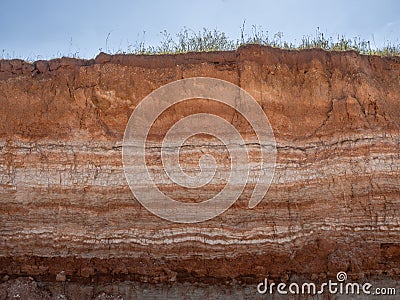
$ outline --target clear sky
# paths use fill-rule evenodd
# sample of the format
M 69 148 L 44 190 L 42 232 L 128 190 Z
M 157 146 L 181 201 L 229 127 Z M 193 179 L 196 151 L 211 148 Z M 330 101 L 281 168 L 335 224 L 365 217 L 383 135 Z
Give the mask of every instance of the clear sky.
M 375 42 L 376 46 L 381 46 L 388 40 L 400 44 L 400 1 L 394 0 L 345 0 L 335 0 L 325 1 L 321 0 L 289 1 L 281 0 L 269 1 L 209 0 L 189 1 L 177 0 L 159 1 L 153 0 L 141 1 L 117 0 L 99 1 L 71 0 L 67 1 L 45 0 L 0 0 L 0 57 L 7 58 L 14 57 L 26 59 L 41 59 L 78 53 L 79 57 L 90 58 L 107 48 L 111 51 L 128 50 L 128 46 L 144 40 L 146 45 L 154 45 L 162 39 L 161 31 L 165 30 L 174 35 L 185 26 L 196 31 L 200 30 L 204 27 L 222 30 L 230 37 L 235 39 L 240 37 L 240 28 L 245 19 L 247 31 L 251 32 L 251 25 L 261 26 L 272 35 L 280 31 L 284 33 L 284 39 L 293 42 L 299 41 L 305 35 L 314 35 L 317 27 L 325 34 L 332 36 L 343 34 L 350 38 L 357 36 Z

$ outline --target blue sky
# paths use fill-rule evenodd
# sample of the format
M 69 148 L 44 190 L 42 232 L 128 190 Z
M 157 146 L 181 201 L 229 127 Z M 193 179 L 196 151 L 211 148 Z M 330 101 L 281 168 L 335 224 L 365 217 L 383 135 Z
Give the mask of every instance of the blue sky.
M 293 42 L 299 41 L 305 35 L 314 35 L 317 27 L 325 34 L 333 36 L 344 34 L 348 37 L 359 36 L 370 41 L 374 40 L 377 46 L 381 46 L 388 40 L 400 44 L 400 1 L 392 0 L 324 1 L 320 0 L 298 1 L 253 1 L 221 0 L 183 1 L 179 0 L 157 1 L 100 0 L 96 1 L 74 0 L 67 1 L 41 0 L 32 1 L 0 0 L 0 58 L 16 57 L 26 59 L 41 59 L 78 53 L 80 57 L 89 58 L 94 57 L 100 49 L 105 50 L 107 35 L 108 39 L 107 47 L 110 51 L 127 50 L 128 46 L 144 40 L 147 45 L 154 45 L 162 39 L 161 31 L 165 30 L 174 35 L 185 26 L 196 31 L 200 30 L 204 27 L 222 30 L 231 38 L 239 38 L 241 25 L 245 19 L 247 31 L 251 32 L 251 25 L 261 26 L 272 35 L 280 31 L 284 33 L 284 39 Z

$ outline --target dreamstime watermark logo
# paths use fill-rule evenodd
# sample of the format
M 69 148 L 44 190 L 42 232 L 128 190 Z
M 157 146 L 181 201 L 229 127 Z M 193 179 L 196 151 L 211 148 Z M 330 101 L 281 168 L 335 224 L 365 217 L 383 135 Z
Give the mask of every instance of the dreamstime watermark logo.
M 160 217 L 170 221 L 182 223 L 193 223 L 205 221 L 215 217 L 227 210 L 241 195 L 248 181 L 250 175 L 256 178 L 253 191 L 249 203 L 250 208 L 255 207 L 264 197 L 268 190 L 274 174 L 276 155 L 276 145 L 272 129 L 263 110 L 254 98 L 248 93 L 236 85 L 219 79 L 203 77 L 194 77 L 173 82 L 159 88 L 144 98 L 136 107 L 129 120 L 125 131 L 122 150 L 123 154 L 123 165 L 126 178 L 131 190 L 135 197 L 147 210 Z M 190 203 L 178 201 L 168 196 L 159 189 L 146 162 L 147 148 L 146 143 L 150 130 L 162 113 L 172 106 L 184 101 L 196 101 L 196 99 L 206 99 L 219 102 L 230 107 L 247 120 L 258 141 L 250 143 L 246 141 L 232 123 L 217 115 L 209 113 L 197 113 L 184 117 L 171 126 L 162 141 L 161 150 L 162 165 L 166 175 L 173 183 L 185 188 L 202 188 L 206 189 L 208 184 L 212 182 L 216 174 L 217 164 L 215 158 L 209 154 L 202 155 L 198 162 L 200 173 L 194 176 L 187 173 L 181 166 L 179 158 L 182 147 L 187 140 L 195 135 L 204 134 L 212 136 L 219 140 L 229 152 L 229 170 L 224 188 L 216 195 L 202 202 Z M 258 146 L 260 159 L 256 167 L 250 163 L 248 148 L 249 144 Z
M 273 282 L 269 283 L 267 279 L 257 285 L 257 292 L 260 294 L 273 294 L 275 293 L 284 295 L 288 294 L 299 295 L 301 294 L 306 295 L 316 295 L 325 293 L 343 295 L 396 295 L 396 288 L 390 287 L 378 287 L 374 288 L 372 284 L 367 282 L 363 283 L 351 282 L 344 282 L 348 280 L 346 272 L 341 271 L 337 273 L 336 277 L 337 281 L 328 280 L 328 282 L 321 283 L 318 287 L 315 283 L 305 282 L 301 284 L 294 282 L 289 284 L 281 282 L 277 284 Z

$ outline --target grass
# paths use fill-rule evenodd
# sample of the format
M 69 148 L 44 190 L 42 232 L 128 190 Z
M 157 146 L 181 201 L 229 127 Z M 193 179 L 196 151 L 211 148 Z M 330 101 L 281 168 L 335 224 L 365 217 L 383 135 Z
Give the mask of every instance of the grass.
M 162 36 L 161 42 L 156 46 L 146 46 L 144 41 L 128 47 L 128 51 L 117 51 L 117 53 L 150 54 L 148 55 L 161 54 L 172 54 L 192 52 L 223 51 L 235 50 L 242 45 L 251 44 L 256 44 L 291 50 L 296 50 L 318 48 L 330 51 L 342 51 L 353 50 L 365 55 L 396 56 L 400 56 L 400 44 L 388 42 L 381 48 L 374 46 L 375 43 L 368 40 L 364 40 L 359 37 L 348 38 L 343 35 L 338 35 L 334 38 L 325 36 L 318 27 L 314 35 L 304 36 L 298 44 L 285 41 L 282 31 L 272 35 L 258 26 L 253 26 L 250 34 L 245 33 L 244 23 L 241 29 L 241 35 L 239 39 L 231 39 L 223 32 L 216 29 L 211 30 L 205 28 L 201 31 L 196 32 L 187 28 L 182 29 L 179 33 L 173 36 L 166 31 L 161 32 Z
M 174 36 L 166 31 L 161 32 L 162 38 L 159 44 L 155 46 L 146 45 L 143 36 L 143 40 L 132 45 L 128 45 L 126 50 L 119 48 L 119 50 L 110 50 L 108 46 L 109 39 L 111 32 L 109 32 L 105 40 L 105 49 L 100 48 L 99 51 L 103 51 L 112 54 L 144 54 L 148 55 L 173 54 L 192 52 L 225 51 L 235 50 L 242 45 L 253 44 L 264 45 L 284 49 L 295 50 L 319 48 L 329 51 L 342 51 L 353 50 L 359 53 L 367 55 L 392 56 L 400 56 L 400 44 L 388 41 L 383 47 L 376 47 L 375 41 L 364 40 L 359 37 L 349 38 L 343 35 L 338 35 L 335 37 L 326 37 L 318 27 L 313 35 L 303 36 L 299 42 L 295 43 L 285 41 L 283 33 L 279 32 L 271 35 L 260 26 L 252 26 L 250 34 L 245 31 L 245 23 L 242 24 L 240 33 L 240 37 L 236 39 L 231 39 L 223 32 L 217 29 L 211 29 L 204 28 L 200 31 L 194 31 L 185 27 Z M 71 39 L 67 57 L 80 58 L 80 51 L 71 52 L 72 46 L 72 37 Z M 3 50 L 0 54 L 0 59 L 9 59 L 16 58 L 15 54 L 9 55 Z M 24 59 L 28 61 L 33 61 L 44 58 L 38 55 Z M 62 53 L 57 53 L 53 58 L 64 56 Z

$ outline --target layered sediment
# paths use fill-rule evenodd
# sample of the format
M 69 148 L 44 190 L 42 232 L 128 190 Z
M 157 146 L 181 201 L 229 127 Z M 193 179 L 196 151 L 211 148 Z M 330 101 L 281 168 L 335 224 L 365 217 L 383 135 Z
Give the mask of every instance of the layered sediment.
M 61 271 L 70 280 L 108 280 L 117 278 L 145 282 L 225 282 L 233 279 L 253 283 L 267 276 L 285 278 L 293 274 L 322 278 L 344 271 L 357 277 L 382 274 L 395 276 L 400 274 L 400 59 L 360 55 L 354 52 L 329 52 L 318 50 L 288 51 L 252 45 L 240 48 L 236 51 L 153 56 L 113 55 L 100 54 L 94 60 L 60 59 L 30 63 L 17 60 L 0 60 L 0 274 L 55 279 Z M 232 207 L 214 219 L 196 224 L 180 224 L 161 219 L 147 211 L 132 195 L 124 175 L 121 156 L 124 131 L 131 113 L 143 98 L 156 89 L 175 80 L 200 76 L 222 79 L 238 85 L 253 96 L 267 115 L 276 138 L 277 160 L 273 181 L 263 201 L 253 209 L 248 208 L 251 183 Z M 182 117 L 199 111 L 216 114 L 228 120 L 244 135 L 251 134 L 247 124 L 232 110 L 209 99 L 181 104 L 166 112 L 149 137 L 152 142 L 160 142 L 166 128 Z M 193 191 L 159 180 L 160 189 L 181 201 L 202 200 L 211 197 L 224 186 L 221 182 Z M 188 168 L 197 168 L 196 155 L 190 148 L 181 154 L 191 159 Z M 160 160 L 156 153 L 147 159 L 157 165 Z M 224 149 L 211 146 L 211 151 L 218 153 Z

